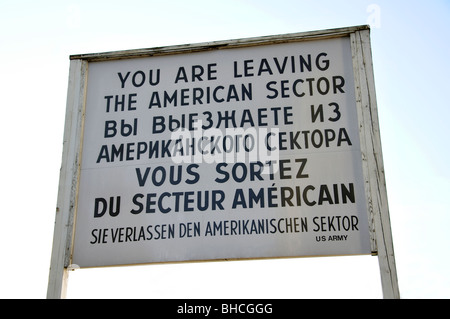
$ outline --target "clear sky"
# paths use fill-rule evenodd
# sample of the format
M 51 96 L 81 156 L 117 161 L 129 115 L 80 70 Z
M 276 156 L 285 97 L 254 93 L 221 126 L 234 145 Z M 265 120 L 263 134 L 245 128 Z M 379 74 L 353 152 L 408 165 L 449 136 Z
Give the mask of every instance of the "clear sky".
M 261 36 L 366 24 L 371 24 L 372 48 L 386 177 L 401 298 L 450 298 L 450 284 L 447 226 L 450 222 L 450 210 L 447 199 L 450 193 L 449 136 L 450 105 L 446 96 L 449 91 L 450 55 L 449 33 L 450 2 L 442 0 L 420 1 L 373 1 L 245 0 L 83 1 L 13 1 L 1 0 L 0 5 L 0 134 L 2 153 L 0 160 L 0 245 L 1 249 L 0 298 L 45 298 L 46 294 L 61 157 L 70 54 L 89 53 Z M 70 273 L 68 293 L 69 298 L 159 298 L 378 298 L 382 297 L 377 258 L 369 256 L 338 257 L 160 265 L 78 270 Z

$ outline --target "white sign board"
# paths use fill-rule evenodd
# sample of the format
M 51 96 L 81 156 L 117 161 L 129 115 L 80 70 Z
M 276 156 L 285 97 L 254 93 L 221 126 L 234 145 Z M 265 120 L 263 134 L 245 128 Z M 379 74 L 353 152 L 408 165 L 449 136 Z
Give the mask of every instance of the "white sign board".
M 205 260 L 304 256 L 370 254 L 371 249 L 356 100 L 350 36 L 311 41 L 284 43 L 138 58 L 89 62 L 88 68 L 81 166 L 72 263 L 84 267 L 145 263 Z
M 383 165 L 368 25 L 346 28 L 198 44 L 71 56 L 63 152 L 47 298 L 65 297 L 69 270 L 74 268 L 162 262 L 367 254 L 378 255 L 384 298 L 399 298 L 399 294 Z

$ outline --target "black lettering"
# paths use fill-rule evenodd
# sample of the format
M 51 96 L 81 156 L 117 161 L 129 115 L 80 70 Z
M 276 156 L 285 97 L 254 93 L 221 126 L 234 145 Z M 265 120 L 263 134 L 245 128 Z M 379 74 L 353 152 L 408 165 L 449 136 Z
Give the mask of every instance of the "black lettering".
M 127 79 L 130 74 L 130 72 L 126 72 L 128 73 L 124 76 L 126 77 L 124 79 L 121 72 L 118 72 L 118 75 L 121 82 L 121 88 L 124 88 L 125 87 L 125 83 Z
M 273 95 L 267 95 L 266 97 L 270 99 L 273 99 L 277 98 L 278 94 L 278 92 L 275 88 L 271 87 L 277 84 L 277 82 L 275 81 L 271 81 L 266 84 L 266 87 L 268 90 L 273 92 Z
M 323 52 L 318 55 L 317 54 L 316 61 L 316 67 L 321 71 L 326 71 L 329 67 L 330 63 L 329 60 L 321 60 L 321 57 L 326 57 L 327 55 L 328 54 Z
M 102 217 L 106 212 L 107 210 L 107 203 L 106 199 L 102 198 L 97 198 L 95 199 L 94 212 L 94 218 Z M 100 211 L 100 207 L 102 208 Z
M 145 82 L 145 73 L 142 71 L 138 71 L 134 73 L 132 77 L 132 84 L 136 87 L 141 87 Z M 137 76 L 138 75 L 140 76 Z
M 137 200 L 140 199 L 144 197 L 144 195 L 139 193 L 134 195 L 132 200 L 133 204 L 138 206 L 137 209 L 132 209 L 130 212 L 133 214 L 138 214 L 142 212 L 144 207 L 144 205 Z
M 303 158 L 299 159 L 295 159 L 296 164 L 297 163 L 300 163 L 299 169 L 298 169 L 296 177 L 297 179 L 302 178 L 307 178 L 310 176 L 307 174 L 303 174 L 303 172 L 307 162 L 307 160 L 306 158 Z
M 183 68 L 185 67 L 180 67 L 178 71 L 176 76 L 175 83 L 177 83 L 182 80 L 185 82 L 188 82 L 188 80 L 185 69 Z

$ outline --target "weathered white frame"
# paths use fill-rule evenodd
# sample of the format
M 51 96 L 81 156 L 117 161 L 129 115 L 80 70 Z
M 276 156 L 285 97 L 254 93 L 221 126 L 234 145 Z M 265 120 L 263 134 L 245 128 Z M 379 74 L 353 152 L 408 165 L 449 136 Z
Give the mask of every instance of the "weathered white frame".
M 367 28 L 362 30 L 358 30 L 350 34 L 353 61 L 356 101 L 360 131 L 360 136 L 363 170 L 370 228 L 372 253 L 378 255 L 383 294 L 384 298 L 400 298 L 394 252 L 388 205 L 386 185 L 381 143 L 374 78 L 370 40 L 370 30 Z
M 63 142 L 63 150 L 55 220 L 54 233 L 47 298 L 64 298 L 66 293 L 68 276 L 68 270 L 70 263 L 74 224 L 77 206 L 77 199 L 81 159 L 85 104 L 87 73 L 88 62 L 83 60 L 72 60 L 70 64 L 64 137 Z
M 383 294 L 384 298 L 399 298 L 399 292 L 392 237 L 390 222 L 380 137 L 370 42 L 370 30 L 368 26 L 357 26 L 345 28 L 253 38 L 156 48 L 76 55 L 71 56 L 62 161 L 55 221 L 54 236 L 48 287 L 47 298 L 64 298 L 66 293 L 69 269 L 71 269 L 71 260 L 75 219 L 76 215 L 81 158 L 88 68 L 89 62 L 116 59 L 123 59 L 213 50 L 304 41 L 340 37 L 350 37 L 354 72 L 356 100 L 360 132 L 361 150 L 363 165 L 371 241 L 372 255 L 378 255 Z

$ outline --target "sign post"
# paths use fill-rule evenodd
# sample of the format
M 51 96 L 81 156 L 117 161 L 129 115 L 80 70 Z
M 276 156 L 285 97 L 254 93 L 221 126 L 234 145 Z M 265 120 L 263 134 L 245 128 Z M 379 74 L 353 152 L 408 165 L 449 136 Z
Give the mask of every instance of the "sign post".
M 373 251 L 378 254 L 383 293 L 384 298 L 400 298 L 394 252 L 388 205 L 379 127 L 372 61 L 369 30 L 361 30 L 350 35 L 352 44 L 352 50 L 355 80 L 356 99 L 360 130 L 362 156 L 368 205 L 369 218 L 373 228 L 370 233 L 374 235 L 372 239 Z
M 48 297 L 62 297 L 69 267 L 91 267 L 168 262 L 291 257 L 379 254 L 384 297 L 399 298 L 381 151 L 368 26 L 170 47 L 71 56 L 66 126 Z
M 50 269 L 47 297 L 52 299 L 65 297 L 67 285 L 69 265 L 73 234 L 74 219 L 77 203 L 78 184 L 80 169 L 81 140 L 84 117 L 85 99 L 84 100 L 87 66 L 87 62 L 80 60 L 73 60 L 70 65 L 68 89 L 65 126 L 61 169 L 55 220 L 53 244 Z

